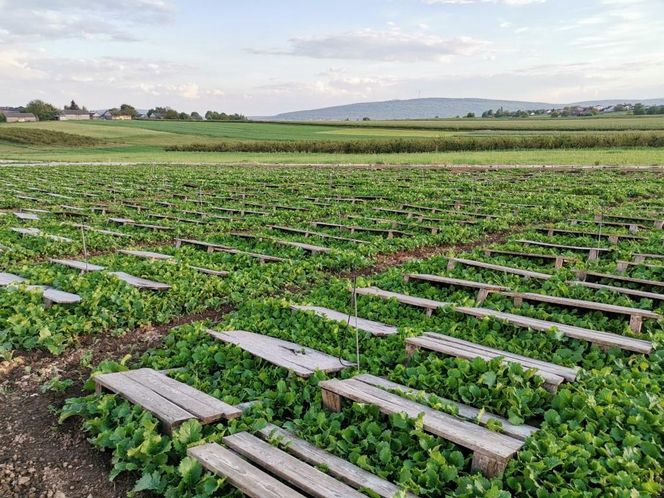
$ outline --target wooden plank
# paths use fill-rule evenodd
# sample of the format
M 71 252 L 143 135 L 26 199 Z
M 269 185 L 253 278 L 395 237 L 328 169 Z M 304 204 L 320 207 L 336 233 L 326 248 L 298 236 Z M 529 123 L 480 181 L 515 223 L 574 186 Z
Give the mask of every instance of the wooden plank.
M 149 368 L 142 368 L 125 373 L 133 380 L 157 393 L 193 415 L 203 424 L 214 422 L 223 418 L 227 420 L 239 417 L 242 414 L 241 410 L 214 397 L 200 391 L 186 384 L 159 373 Z
M 424 281 L 429 283 L 472 288 L 478 290 L 476 300 L 478 304 L 481 304 L 486 298 L 490 292 L 497 292 L 510 289 L 505 287 L 481 282 L 459 279 L 428 274 L 408 274 L 404 276 L 405 283 L 412 280 Z
M 256 356 L 305 378 L 310 376 L 317 370 L 328 373 L 337 372 L 354 364 L 301 345 L 264 335 L 245 331 L 227 331 L 219 332 L 212 330 L 206 330 L 211 336 L 226 343 L 233 344 Z
M 294 233 L 304 235 L 305 237 L 312 236 L 334 240 L 363 244 L 370 243 L 365 240 L 356 239 L 332 235 L 326 233 L 300 229 L 283 226 L 275 225 L 269 225 L 270 229 L 284 232 L 289 233 Z
M 453 270 L 456 264 L 460 263 L 465 265 L 497 271 L 505 273 L 518 275 L 527 278 L 541 279 L 544 280 L 552 278 L 552 275 L 550 274 L 506 266 L 461 258 L 448 258 L 448 270 Z
M 555 365 L 499 350 L 482 346 L 474 343 L 435 333 L 426 333 L 422 336 L 406 338 L 406 346 L 410 355 L 415 348 L 422 348 L 448 355 L 470 360 L 480 358 L 486 361 L 490 361 L 496 358 L 501 358 L 505 363 L 513 362 L 521 364 L 526 369 L 535 369 L 540 377 L 544 379 L 546 388 L 551 391 L 555 391 L 564 380 L 575 380 L 577 371 Z M 561 375 L 565 373 L 567 378 Z
M 119 253 L 129 255 L 141 258 L 149 259 L 154 260 L 171 260 L 175 259 L 174 256 L 160 253 L 147 251 L 137 250 L 128 250 L 122 249 L 117 251 Z
M 132 286 L 141 289 L 146 289 L 158 291 L 166 290 L 170 289 L 170 285 L 162 283 L 149 280 L 131 275 L 124 272 L 111 272 L 108 274 L 113 275 L 123 281 Z
M 485 248 L 483 251 L 486 256 L 489 257 L 493 254 L 527 258 L 532 259 L 553 260 L 556 268 L 562 268 L 565 262 L 578 262 L 579 260 L 573 257 L 561 255 L 546 254 L 499 250 L 489 248 Z
M 480 318 L 491 317 L 518 326 L 540 331 L 548 331 L 554 329 L 569 337 L 594 343 L 603 348 L 616 347 L 626 350 L 649 355 L 653 347 L 651 342 L 622 336 L 617 334 L 592 330 L 560 323 L 547 321 L 484 308 L 456 307 L 455 311 Z
M 292 489 L 271 476 L 250 464 L 233 452 L 215 443 L 209 443 L 187 449 L 187 455 L 199 461 L 203 467 L 215 474 L 226 478 L 228 482 L 250 498 L 305 498 L 305 496 Z
M 56 264 L 62 265 L 68 267 L 78 270 L 82 272 L 89 272 L 100 271 L 104 270 L 104 266 L 97 265 L 83 261 L 72 260 L 68 259 L 61 259 L 49 258 L 49 262 Z
M 9 286 L 9 285 L 22 283 L 28 280 L 24 278 L 10 273 L 0 272 L 0 286 Z
M 388 325 L 383 323 L 369 320 L 340 312 L 327 308 L 315 306 L 291 305 L 291 309 L 303 311 L 311 311 L 318 315 L 333 321 L 342 322 L 352 327 L 369 333 L 375 336 L 382 336 L 397 334 L 397 327 Z
M 355 294 L 360 295 L 378 297 L 385 299 L 394 299 L 403 304 L 407 304 L 427 310 L 427 315 L 430 316 L 434 310 L 443 307 L 452 306 L 453 303 L 444 302 L 413 296 L 383 290 L 376 287 L 368 287 L 355 289 Z
M 546 233 L 550 236 L 557 234 L 577 236 L 584 236 L 594 238 L 600 237 L 602 238 L 606 238 L 613 243 L 617 243 L 619 239 L 636 240 L 647 240 L 647 238 L 639 236 L 601 232 L 593 232 L 563 229 L 551 227 L 538 227 L 534 230 Z
M 524 424 L 519 425 L 511 424 L 508 419 L 480 409 L 435 395 L 436 399 L 442 403 L 456 407 L 458 417 L 486 426 L 491 420 L 499 422 L 502 426 L 502 433 L 520 440 L 524 440 L 531 435 L 537 432 L 538 428 Z M 362 374 L 353 378 L 370 385 L 389 391 L 402 393 L 411 396 L 421 397 L 425 399 L 431 399 L 434 395 L 423 391 L 412 388 L 369 374 Z
M 230 274 L 228 271 L 221 270 L 217 270 L 200 267 L 190 265 L 189 268 L 193 269 L 200 272 L 201 273 L 213 276 L 226 276 Z
M 13 227 L 9 229 L 24 236 L 31 236 L 48 238 L 49 239 L 60 242 L 73 242 L 73 240 L 69 238 L 61 236 L 53 235 L 45 233 L 40 230 L 36 228 L 21 228 Z
M 475 453 L 473 470 L 482 470 L 487 476 L 492 477 L 501 473 L 504 469 L 508 460 L 523 446 L 523 441 L 506 435 L 497 433 L 475 424 L 396 395 L 354 379 L 340 380 L 335 379 L 319 382 L 321 389 L 336 396 L 350 399 L 357 402 L 375 405 L 384 414 L 404 413 L 411 418 L 416 418 L 423 414 L 423 427 L 426 431 L 469 449 Z
M 22 220 L 33 221 L 37 221 L 40 219 L 38 215 L 33 213 L 17 212 L 13 212 L 14 216 Z
M 194 415 L 181 407 L 169 401 L 149 388 L 137 382 L 123 372 L 116 373 L 102 374 L 94 377 L 98 394 L 104 388 L 125 398 L 133 404 L 139 405 L 144 409 L 154 414 L 164 425 L 165 431 L 169 433 L 177 426 L 187 420 L 196 418 Z
M 314 221 L 315 222 L 311 222 L 312 226 L 317 227 L 333 228 L 350 231 L 351 233 L 358 232 L 385 234 L 389 240 L 395 236 L 407 236 L 414 235 L 395 229 L 389 229 L 375 228 L 351 225 L 346 225 L 334 223 Z
M 593 247 L 575 246 L 551 243 L 529 240 L 523 239 L 519 239 L 514 242 L 529 245 L 534 245 L 536 246 L 553 248 L 571 251 L 575 251 L 588 252 L 588 260 L 592 261 L 597 259 L 601 253 L 606 253 L 614 250 L 609 248 Z
M 652 270 L 664 270 L 664 265 L 649 264 L 642 262 L 634 262 L 622 260 L 619 260 L 615 263 L 617 264 L 616 268 L 616 272 L 620 273 L 624 273 L 631 267 L 635 267 L 646 268 Z
M 360 493 L 354 489 L 293 456 L 246 432 L 240 432 L 223 438 L 224 444 L 249 460 L 298 489 L 315 498 L 367 498 L 364 494 Z
M 633 253 L 633 263 L 642 263 L 646 261 L 648 259 L 660 259 L 664 260 L 664 255 L 662 254 L 639 253 L 635 253 L 634 255 Z
M 618 275 L 595 272 L 580 270 L 574 270 L 579 280 L 587 281 L 589 277 L 601 279 L 607 279 L 630 283 L 638 284 L 653 287 L 660 287 L 664 288 L 664 282 L 629 277 Z
M 53 303 L 58 304 L 73 304 L 77 303 L 81 301 L 81 297 L 76 294 L 70 293 L 53 288 L 49 287 L 43 288 L 43 298 L 46 304 L 49 305 Z M 42 287 L 40 286 L 28 286 L 29 291 L 33 288 Z
M 656 301 L 664 302 L 664 294 L 657 293 L 633 289 L 627 288 L 594 283 L 576 280 L 572 280 L 565 283 L 572 285 L 577 285 L 597 290 L 606 290 L 610 292 L 619 293 L 635 297 L 649 299 Z
M 296 436 L 290 432 L 273 424 L 268 424 L 257 433 L 262 438 L 268 441 L 276 439 L 285 451 L 312 465 L 325 468 L 326 472 L 356 489 L 369 489 L 382 498 L 393 498 L 402 491 L 399 487 L 347 461 L 319 448 Z M 411 498 L 418 498 L 414 494 L 406 492 L 404 497 Z
M 560 297 L 534 293 L 526 293 L 504 292 L 502 294 L 506 296 L 512 297 L 517 305 L 523 300 L 540 302 L 544 303 L 589 310 L 595 310 L 615 314 L 619 314 L 631 316 L 640 316 L 644 318 L 660 319 L 660 315 L 651 311 L 637 308 L 615 305 L 598 302 Z

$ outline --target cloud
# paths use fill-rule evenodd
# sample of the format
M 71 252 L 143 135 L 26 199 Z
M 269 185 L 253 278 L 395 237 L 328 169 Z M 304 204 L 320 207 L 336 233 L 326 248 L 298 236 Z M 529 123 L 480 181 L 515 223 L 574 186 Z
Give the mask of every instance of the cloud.
M 163 0 L 3 0 L 0 6 L 2 13 L 0 17 L 0 35 L 7 40 L 18 37 L 24 42 L 61 39 L 97 39 L 119 41 L 134 41 L 138 39 L 137 28 L 143 24 L 159 24 L 171 21 L 175 12 L 173 4 Z
M 397 27 L 382 31 L 370 28 L 318 37 L 297 37 L 289 40 L 290 48 L 283 50 L 251 50 L 252 53 L 259 54 L 302 56 L 320 59 L 333 59 L 412 62 L 444 60 L 452 56 L 469 56 L 489 49 L 490 42 L 470 37 L 443 38 L 422 32 L 406 33 Z

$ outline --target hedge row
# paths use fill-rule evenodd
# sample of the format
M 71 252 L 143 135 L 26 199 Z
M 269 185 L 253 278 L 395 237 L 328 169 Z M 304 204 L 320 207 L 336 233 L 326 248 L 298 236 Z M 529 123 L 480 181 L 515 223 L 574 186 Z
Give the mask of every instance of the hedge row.
M 479 151 L 529 149 L 561 149 L 635 147 L 664 147 L 664 134 L 652 132 L 644 133 L 627 133 L 587 134 L 575 134 L 520 136 L 444 137 L 417 139 L 398 138 L 382 140 L 326 141 L 319 140 L 285 141 L 266 140 L 258 141 L 226 141 L 209 144 L 193 144 L 167 147 L 166 151 L 206 152 L 297 153 L 379 154 L 402 153 L 423 153 L 461 151 Z

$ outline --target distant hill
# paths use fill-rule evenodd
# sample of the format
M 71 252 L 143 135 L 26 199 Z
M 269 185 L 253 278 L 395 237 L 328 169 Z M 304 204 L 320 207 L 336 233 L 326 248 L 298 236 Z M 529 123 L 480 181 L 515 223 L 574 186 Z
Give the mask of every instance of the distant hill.
M 252 119 L 283 121 L 325 121 L 360 120 L 366 117 L 375 120 L 444 118 L 464 116 L 471 111 L 478 116 L 485 110 L 503 108 L 510 111 L 522 110 L 562 108 L 568 105 L 601 105 L 606 106 L 621 103 L 633 103 L 640 102 L 651 105 L 657 105 L 664 104 L 664 98 L 660 99 L 634 100 L 633 99 L 596 101 L 581 103 L 565 104 L 472 98 L 422 98 L 417 99 L 359 103 L 308 110 L 283 113 L 267 117 L 256 117 Z

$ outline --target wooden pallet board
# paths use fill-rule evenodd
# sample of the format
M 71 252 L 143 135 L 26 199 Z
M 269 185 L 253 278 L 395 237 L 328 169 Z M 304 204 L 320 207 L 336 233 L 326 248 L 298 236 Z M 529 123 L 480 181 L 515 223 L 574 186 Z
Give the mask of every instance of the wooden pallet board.
M 657 287 L 664 288 L 664 282 L 630 277 L 622 275 L 616 275 L 590 271 L 576 270 L 575 272 L 579 280 L 586 281 L 592 279 L 603 279 L 614 280 L 627 283 L 637 284 L 650 287 Z
M 631 267 L 647 268 L 651 270 L 664 270 L 664 265 L 648 264 L 644 262 L 636 262 L 621 260 L 616 261 L 616 272 L 622 274 L 626 273 L 629 269 Z
M 646 261 L 648 259 L 655 259 L 664 260 L 664 254 L 660 254 L 640 253 L 636 253 L 634 254 L 633 255 L 633 263 L 642 263 Z
M 39 229 L 35 228 L 27 228 L 13 227 L 9 229 L 24 236 L 43 237 L 48 239 L 60 242 L 66 242 L 70 243 L 74 241 L 67 237 L 60 236 L 48 234 L 43 232 Z
M 117 251 L 118 253 L 146 259 L 155 260 L 175 260 L 174 256 L 156 252 L 137 250 L 128 250 L 122 249 Z
M 423 414 L 422 422 L 424 430 L 473 451 L 474 455 L 472 467 L 473 471 L 482 471 L 486 476 L 491 477 L 501 474 L 509 461 L 524 444 L 522 440 L 494 432 L 479 425 L 433 409 L 429 407 L 363 382 L 355 378 L 343 380 L 327 380 L 319 383 L 323 394 L 323 404 L 330 410 L 341 411 L 341 398 L 346 398 L 356 402 L 374 405 L 384 414 L 404 413 L 411 418 L 416 418 Z
M 216 398 L 149 368 L 142 368 L 136 370 L 98 375 L 94 377 L 97 393 L 101 393 L 104 389 L 120 395 L 133 403 L 154 414 L 164 425 L 164 429 L 169 433 L 177 426 L 188 419 L 196 419 L 202 424 L 208 424 L 224 419 L 228 420 L 241 416 L 241 410 Z
M 641 229 L 645 229 L 645 226 L 637 223 L 626 223 L 597 220 L 590 220 L 572 219 L 569 223 L 573 225 L 580 224 L 592 224 L 610 226 L 620 227 L 628 229 L 630 233 L 637 233 Z
M 306 497 L 268 474 L 262 471 L 233 452 L 215 443 L 208 443 L 187 449 L 187 455 L 199 461 L 204 468 L 215 474 L 225 477 L 228 482 L 247 496 L 251 498 L 304 498 Z
M 78 270 L 82 272 L 88 272 L 101 271 L 106 268 L 103 266 L 97 265 L 83 261 L 74 260 L 68 259 L 61 259 L 49 258 L 49 262 L 57 264 Z
M 501 265 L 500 265 L 462 258 L 449 258 L 447 267 L 448 271 L 453 270 L 457 264 L 461 264 L 505 273 L 517 275 L 526 278 L 530 278 L 546 280 L 552 278 L 551 274 L 539 272 Z
M 236 330 L 219 332 L 212 330 L 206 330 L 211 336 L 226 343 L 235 345 L 257 357 L 290 371 L 301 377 L 309 377 L 317 370 L 327 373 L 334 373 L 354 365 L 354 363 L 345 361 L 313 349 L 291 342 L 252 332 Z
M 377 234 L 386 235 L 389 240 L 395 237 L 411 236 L 412 234 L 395 229 L 366 227 L 325 222 L 314 221 L 311 222 L 312 226 L 317 227 L 332 228 L 349 231 L 351 234 L 357 232 L 373 233 Z
M 581 286 L 596 290 L 605 290 L 611 292 L 627 295 L 632 297 L 649 299 L 658 302 L 664 302 L 664 294 L 645 291 L 622 287 L 613 286 L 582 281 L 576 280 L 571 280 L 566 282 L 568 284 Z
M 510 423 L 508 419 L 484 410 L 480 409 L 435 395 L 437 401 L 455 408 L 456 414 L 460 418 L 477 423 L 483 426 L 487 426 L 490 421 L 500 422 L 502 426 L 502 433 L 520 440 L 524 441 L 531 435 L 537 432 L 538 428 L 525 424 L 518 425 Z M 362 374 L 354 377 L 356 379 L 367 384 L 392 392 L 401 393 L 410 396 L 422 397 L 424 399 L 429 399 L 435 396 L 424 391 L 405 386 L 371 374 Z
M 434 311 L 439 308 L 452 306 L 453 303 L 444 302 L 413 296 L 383 290 L 376 287 L 368 287 L 355 289 L 356 295 L 360 295 L 378 297 L 384 299 L 394 299 L 401 303 L 425 309 L 427 316 L 431 316 Z
M 557 390 L 558 386 L 565 380 L 572 381 L 576 380 L 577 370 L 565 367 L 492 348 L 446 335 L 430 332 L 426 332 L 421 336 L 406 338 L 407 351 L 410 356 L 415 350 L 421 348 L 452 356 L 469 360 L 476 358 L 481 358 L 487 361 L 502 357 L 503 362 L 513 362 L 521 364 L 526 369 L 535 369 L 537 373 L 545 382 L 544 387 L 553 392 Z
M 590 310 L 613 314 L 626 315 L 630 317 L 630 328 L 636 333 L 640 333 L 643 319 L 660 319 L 661 315 L 648 310 L 637 308 L 608 304 L 599 302 L 575 299 L 553 296 L 535 293 L 526 293 L 504 292 L 502 294 L 513 298 L 515 306 L 520 306 L 523 301 L 532 301 L 586 310 Z
M 171 288 L 171 286 L 167 284 L 149 280 L 131 275 L 124 272 L 118 272 L 110 272 L 109 274 L 114 276 L 130 285 L 131 286 L 140 289 L 159 291 L 167 290 Z
M 38 290 L 42 291 L 42 294 L 45 305 L 49 306 L 53 304 L 75 304 L 81 301 L 82 298 L 76 294 L 63 291 L 46 286 L 28 286 L 27 290 Z
M 312 236 L 322 238 L 347 242 L 362 244 L 368 243 L 368 241 L 364 240 L 332 235 L 326 233 L 283 226 L 275 225 L 270 225 L 269 228 L 273 230 L 280 231 L 288 233 L 293 233 L 302 235 L 306 237 Z
M 258 432 L 258 436 L 267 441 L 278 440 L 280 446 L 288 453 L 311 465 L 324 468 L 328 474 L 356 489 L 369 489 L 382 498 L 393 498 L 401 492 L 399 487 L 347 461 L 319 448 L 304 440 L 297 437 L 292 433 L 273 424 L 268 424 Z M 406 498 L 418 498 L 414 494 L 405 492 Z
M 580 327 L 574 326 L 502 312 L 486 308 L 456 307 L 454 311 L 479 318 L 489 317 L 500 320 L 515 326 L 528 328 L 539 331 L 545 331 L 556 330 L 568 337 L 593 343 L 604 349 L 614 347 L 639 353 L 648 354 L 652 351 L 653 346 L 651 342 L 602 331 L 597 331 Z
M 206 268 L 194 266 L 189 266 L 189 268 L 193 269 L 201 273 L 212 276 L 227 276 L 231 273 L 230 272 L 222 270 L 217 270 Z
M 317 498 L 366 498 L 366 496 L 342 482 L 295 457 L 246 432 L 240 432 L 223 438 L 224 444 L 253 463 L 281 479 L 289 485 L 302 491 L 308 495 Z
M 180 248 L 184 244 L 191 245 L 205 249 L 208 253 L 217 252 L 223 252 L 236 255 L 246 256 L 257 259 L 262 263 L 274 262 L 275 263 L 288 261 L 287 259 L 279 257 L 249 252 L 226 246 L 218 244 L 189 239 L 176 239 L 176 248 Z
M 429 283 L 470 288 L 478 290 L 477 291 L 476 303 L 480 304 L 484 301 L 490 292 L 508 291 L 508 288 L 501 286 L 468 280 L 460 279 L 428 274 L 416 274 L 412 273 L 404 276 L 405 283 L 411 280 L 425 281 Z
M 553 236 L 557 234 L 576 236 L 582 236 L 594 238 L 605 238 L 612 243 L 618 243 L 620 239 L 633 240 L 647 240 L 647 237 L 644 237 L 632 235 L 617 234 L 601 232 L 593 232 L 573 230 L 555 228 L 551 227 L 538 227 L 534 230 L 545 233 L 550 236 Z
M 580 261 L 576 258 L 562 255 L 558 255 L 512 251 L 498 250 L 489 248 L 485 248 L 483 251 L 486 256 L 489 257 L 494 254 L 533 259 L 538 259 L 547 261 L 550 260 L 554 261 L 554 265 L 557 270 L 563 267 L 565 263 L 576 262 Z
M 569 251 L 586 252 L 588 253 L 588 260 L 591 261 L 597 260 L 601 254 L 609 252 L 613 250 L 608 248 L 594 247 L 574 246 L 568 245 L 536 241 L 525 239 L 519 239 L 514 241 L 521 244 L 565 250 Z
M 379 337 L 389 335 L 397 334 L 397 327 L 374 321 L 361 318 L 324 307 L 297 305 L 291 305 L 291 309 L 303 311 L 310 311 L 320 316 L 333 321 L 341 322 L 347 324 L 351 327 L 364 331 Z
M 104 229 L 102 229 L 86 225 L 80 224 L 71 224 L 76 228 L 80 228 L 85 230 L 112 236 L 116 237 L 120 237 L 131 238 L 131 235 L 115 231 Z
M 0 272 L 0 286 L 8 286 L 14 284 L 18 284 L 23 283 L 27 281 L 27 279 L 14 274 L 4 272 Z
M 594 218 L 598 221 L 605 219 L 623 220 L 635 222 L 640 223 L 652 223 L 656 229 L 664 229 L 664 219 L 658 218 L 645 217 L 632 215 L 601 214 L 599 214 Z
M 14 216 L 19 219 L 27 221 L 37 221 L 40 219 L 38 215 L 33 213 L 23 212 L 13 212 Z

